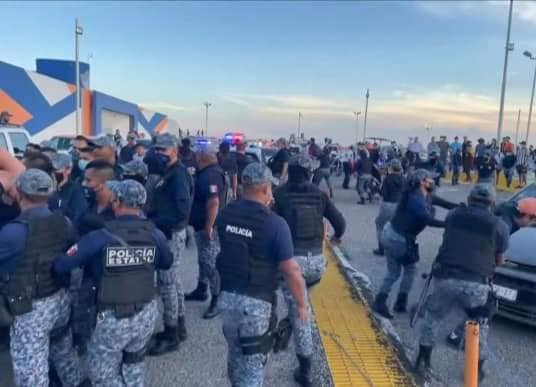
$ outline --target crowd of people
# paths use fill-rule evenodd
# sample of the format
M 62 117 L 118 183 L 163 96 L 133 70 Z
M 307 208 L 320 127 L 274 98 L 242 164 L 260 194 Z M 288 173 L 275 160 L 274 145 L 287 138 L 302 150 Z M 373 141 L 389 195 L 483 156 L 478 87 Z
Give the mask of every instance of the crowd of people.
M 286 349 L 292 329 L 298 362 L 294 377 L 301 386 L 312 386 L 312 322 L 306 289 L 320 281 L 327 265 L 322 248 L 325 235 L 324 219 L 328 220 L 334 228 L 333 243 L 339 242 L 345 230 L 345 220 L 328 195 L 311 182 L 316 163 L 309 156 L 284 152 L 286 140 L 279 141 L 282 150 L 270 168 L 246 155 L 244 142 L 231 151 L 229 143 L 222 142 L 216 150 L 208 144 L 193 151 L 189 138 L 180 139 L 168 133 L 156 135 L 147 148 L 132 131 L 123 145 L 119 136 L 75 137 L 71 153 L 58 152 L 47 144 L 29 144 L 21 161 L 0 149 L 0 332 L 3 343 L 8 339 L 15 386 L 143 386 L 145 355 L 156 356 L 175 351 L 187 337 L 185 318 L 188 301 L 210 301 L 202 318 L 211 319 L 221 314 L 224 335 L 228 345 L 228 376 L 233 386 L 261 386 L 268 352 Z M 185 294 L 181 281 L 181 259 L 186 245 L 196 240 L 200 276 L 196 288 Z M 288 316 L 278 320 L 275 307 L 278 288 L 288 306 Z M 155 332 L 160 319 L 164 330 Z M 157 296 L 163 306 L 158 309 Z

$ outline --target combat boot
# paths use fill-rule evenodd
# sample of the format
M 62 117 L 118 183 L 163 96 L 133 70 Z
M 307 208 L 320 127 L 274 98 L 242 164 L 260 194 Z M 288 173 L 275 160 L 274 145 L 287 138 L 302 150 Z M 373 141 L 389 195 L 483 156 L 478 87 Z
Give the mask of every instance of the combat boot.
M 382 244 L 380 242 L 377 249 L 373 250 L 373 254 L 379 256 L 384 256 L 384 249 Z
M 156 335 L 154 339 L 149 344 L 148 352 L 150 356 L 159 356 L 177 350 L 179 346 L 178 335 L 178 330 L 176 326 L 165 326 L 164 331 Z
M 394 311 L 398 313 L 406 313 L 407 311 L 408 294 L 406 293 L 399 293 L 396 302 L 394 306 Z
M 178 319 L 178 338 L 179 342 L 185 341 L 187 337 L 187 333 L 185 320 L 185 316 L 179 316 Z
M 431 357 L 433 346 L 428 346 L 420 345 L 418 354 L 415 363 L 414 367 L 414 371 L 421 376 L 425 376 L 430 373 L 431 367 Z
M 186 294 L 185 295 L 185 300 L 188 301 L 206 301 L 208 298 L 208 288 L 207 284 L 199 282 L 195 290 L 190 293 Z
M 312 379 L 311 358 L 298 355 L 297 356 L 299 363 L 299 367 L 295 370 L 294 374 L 294 378 L 297 383 L 304 387 L 309 387 L 313 385 Z
M 203 315 L 203 319 L 211 319 L 217 316 L 220 312 L 217 306 L 218 297 L 217 295 L 213 295 L 208 309 Z
M 373 305 L 373 309 L 375 312 L 388 319 L 392 319 L 394 317 L 389 310 L 389 309 L 386 303 L 388 296 L 386 293 L 378 293 L 375 300 Z

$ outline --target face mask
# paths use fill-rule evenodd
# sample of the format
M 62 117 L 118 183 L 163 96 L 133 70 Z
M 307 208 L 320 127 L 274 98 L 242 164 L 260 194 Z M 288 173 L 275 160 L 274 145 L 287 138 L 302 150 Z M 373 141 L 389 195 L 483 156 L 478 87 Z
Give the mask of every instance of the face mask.
M 92 203 L 96 202 L 96 190 L 95 192 L 94 188 L 88 187 L 84 187 L 84 195 L 88 202 Z
M 87 160 L 79 160 L 78 165 L 80 170 L 84 171 L 89 163 Z
M 156 158 L 157 164 L 160 170 L 163 171 L 165 170 L 167 166 L 170 161 L 170 157 L 168 155 L 160 153 L 158 153 L 157 155 L 156 153 Z
M 433 182 L 431 182 L 427 185 L 426 190 L 426 191 L 430 193 L 434 191 L 435 189 L 435 183 Z
M 63 173 L 59 172 L 55 172 L 54 174 L 57 184 L 61 184 L 63 182 L 64 178 L 64 177 Z

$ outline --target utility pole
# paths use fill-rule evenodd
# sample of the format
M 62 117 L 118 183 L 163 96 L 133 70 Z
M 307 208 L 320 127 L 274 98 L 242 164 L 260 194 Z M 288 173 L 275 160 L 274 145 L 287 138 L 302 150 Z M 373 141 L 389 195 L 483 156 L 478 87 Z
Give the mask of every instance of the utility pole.
M 366 103 L 364 119 L 363 137 L 363 141 L 366 141 L 367 120 L 368 112 L 368 108 L 369 98 L 370 96 L 369 89 L 367 89 L 366 98 Z
M 209 108 L 212 104 L 207 101 L 202 104 L 204 105 L 206 110 L 205 123 L 205 136 L 208 137 L 208 112 Z
M 76 69 L 75 67 L 76 89 L 76 104 L 75 117 L 76 121 L 75 125 L 76 131 L 76 135 L 80 135 L 80 129 L 81 125 L 80 116 L 80 101 L 81 97 L 80 88 L 81 90 L 80 83 L 80 79 L 79 56 L 79 36 L 83 34 L 83 30 L 79 23 L 77 17 L 75 20 L 75 63 Z
M 298 139 L 297 141 L 301 140 L 300 139 L 301 125 L 301 119 L 303 116 L 301 112 L 299 112 L 298 119 L 298 133 L 297 137 Z
M 354 114 L 356 118 L 355 125 L 355 143 L 357 144 L 359 136 L 358 137 L 359 129 L 358 123 L 359 115 L 361 114 L 360 110 L 359 112 L 354 111 L 353 114 Z
M 518 143 L 519 129 L 520 123 L 520 119 L 521 109 L 519 109 L 518 112 L 516 128 L 515 137 L 515 141 L 516 147 Z
M 526 136 L 525 141 L 528 142 L 528 139 L 530 131 L 531 122 L 533 106 L 534 97 L 536 82 L 536 64 L 535 66 L 531 95 L 531 99 L 530 102 L 528 119 L 527 123 Z M 524 54 L 526 56 L 531 60 L 532 60 L 536 61 L 536 57 L 533 56 L 529 51 L 525 51 Z
M 514 47 L 513 43 L 510 43 L 510 37 L 512 16 L 513 4 L 513 0 L 510 0 L 508 21 L 506 41 L 505 52 L 504 65 L 502 82 L 500 104 L 498 121 L 497 136 L 497 141 L 500 142 L 501 141 L 503 120 L 504 106 L 507 75 L 508 60 L 509 52 L 513 51 Z

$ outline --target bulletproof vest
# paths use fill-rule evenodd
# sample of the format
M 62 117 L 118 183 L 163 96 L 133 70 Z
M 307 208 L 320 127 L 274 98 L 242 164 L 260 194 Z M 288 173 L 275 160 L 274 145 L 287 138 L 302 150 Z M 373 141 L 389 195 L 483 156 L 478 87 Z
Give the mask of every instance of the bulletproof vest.
M 490 278 L 493 274 L 495 265 L 495 257 L 496 249 L 495 242 L 498 219 L 490 212 L 484 212 L 473 207 L 460 207 L 454 210 L 452 214 L 448 216 L 442 243 L 436 261 L 443 267 L 453 268 L 479 275 L 486 278 Z
M 48 297 L 57 292 L 61 287 L 54 278 L 52 274 L 53 261 L 67 250 L 68 244 L 67 238 L 69 223 L 63 215 L 57 212 L 44 217 L 34 217 L 23 213 L 14 221 L 26 224 L 28 228 L 26 247 L 22 256 L 9 280 L 6 291 L 8 302 L 14 315 L 19 315 L 31 311 L 31 301 Z
M 117 310 L 140 307 L 153 300 L 155 293 L 154 277 L 155 269 L 156 246 L 152 234 L 155 227 L 152 222 L 142 219 L 136 219 L 127 221 L 119 221 L 115 220 L 106 222 L 105 229 L 113 239 L 102 252 L 103 274 L 97 289 L 97 302 L 99 310 L 113 309 Z
M 307 186 L 301 187 L 296 187 L 288 186 L 288 190 L 281 196 L 282 202 L 278 205 L 281 210 L 283 218 L 287 221 L 291 231 L 293 239 L 295 255 L 306 255 L 310 252 L 314 254 L 318 254 L 322 252 L 322 246 L 324 230 L 323 217 L 323 206 L 322 193 L 317 189 L 311 189 Z
M 221 250 L 217 258 L 217 268 L 221 278 L 221 289 L 225 291 L 234 292 L 263 300 L 269 302 L 273 302 L 278 284 L 278 269 L 275 262 L 265 255 L 264 237 L 265 229 L 265 223 L 271 213 L 267 210 L 260 207 L 250 211 L 245 211 L 241 201 L 229 203 L 218 216 L 217 227 Z

